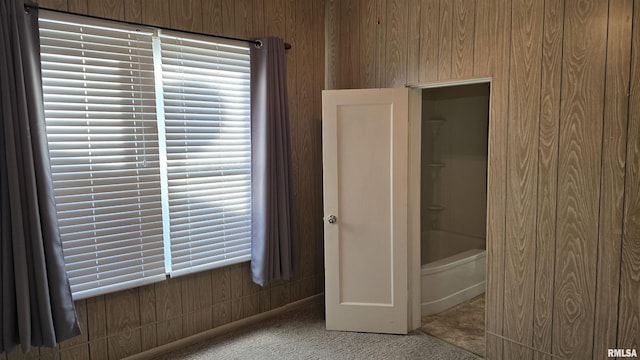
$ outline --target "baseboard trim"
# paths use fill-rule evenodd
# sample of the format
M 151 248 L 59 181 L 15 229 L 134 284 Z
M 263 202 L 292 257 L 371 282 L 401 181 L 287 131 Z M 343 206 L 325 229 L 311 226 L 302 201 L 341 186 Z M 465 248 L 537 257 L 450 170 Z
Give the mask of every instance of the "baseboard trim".
M 307 305 L 324 298 L 324 293 L 320 293 L 310 297 L 290 303 L 278 308 L 274 309 L 255 315 L 227 324 L 163 345 L 156 347 L 134 355 L 124 358 L 124 360 L 142 360 L 153 359 L 170 352 L 201 342 L 208 340 L 217 336 L 226 334 L 231 331 L 239 329 L 273 317 L 300 306 Z

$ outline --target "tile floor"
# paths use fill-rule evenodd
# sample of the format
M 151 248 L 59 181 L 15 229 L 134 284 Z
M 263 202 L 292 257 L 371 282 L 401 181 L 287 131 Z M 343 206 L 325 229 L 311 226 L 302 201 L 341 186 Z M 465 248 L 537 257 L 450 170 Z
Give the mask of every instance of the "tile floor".
M 482 294 L 466 302 L 455 306 L 440 313 L 429 315 L 422 317 L 422 331 L 456 346 L 483 357 L 485 356 L 485 328 L 484 324 L 485 304 L 485 296 Z

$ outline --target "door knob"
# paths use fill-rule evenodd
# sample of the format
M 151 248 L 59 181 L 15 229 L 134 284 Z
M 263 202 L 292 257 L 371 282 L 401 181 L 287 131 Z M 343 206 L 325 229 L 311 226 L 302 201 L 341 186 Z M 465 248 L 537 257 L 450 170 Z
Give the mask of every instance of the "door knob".
M 337 220 L 336 216 L 332 215 L 329 215 L 327 218 L 328 223 L 330 224 L 334 224 L 338 221 Z

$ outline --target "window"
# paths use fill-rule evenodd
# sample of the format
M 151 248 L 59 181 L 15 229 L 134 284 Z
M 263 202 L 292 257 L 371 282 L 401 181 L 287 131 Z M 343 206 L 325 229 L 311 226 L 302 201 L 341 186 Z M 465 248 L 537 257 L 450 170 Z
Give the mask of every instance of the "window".
M 41 55 L 45 114 L 57 209 L 66 265 L 74 298 L 79 299 L 162 280 L 169 274 L 174 276 L 248 260 L 250 256 L 251 228 L 250 117 L 249 93 L 250 73 L 249 50 L 246 44 L 193 35 L 45 11 L 40 11 Z
M 216 43 L 192 36 L 187 38 L 179 33 L 165 32 L 159 37 L 163 47 L 161 52 L 168 183 L 172 273 L 177 274 L 210 267 L 211 263 L 222 265 L 250 259 L 251 227 L 251 196 L 250 88 L 250 74 L 248 49 Z

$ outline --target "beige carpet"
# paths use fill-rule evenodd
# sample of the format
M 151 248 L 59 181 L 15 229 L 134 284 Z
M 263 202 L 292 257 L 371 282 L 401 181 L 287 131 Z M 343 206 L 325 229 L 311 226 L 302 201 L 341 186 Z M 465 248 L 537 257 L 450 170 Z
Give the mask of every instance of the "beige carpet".
M 485 355 L 485 326 L 484 322 L 485 306 L 485 296 L 483 294 L 466 302 L 446 310 L 440 313 L 423 317 L 421 330 L 433 336 L 466 350 L 484 357 Z
M 476 356 L 418 331 L 408 335 L 391 335 L 328 331 L 325 328 L 323 304 L 318 303 L 292 310 L 284 314 L 262 322 L 252 327 L 235 331 L 223 336 L 166 355 L 160 359 L 294 359 L 362 359 L 366 360 L 383 359 L 478 360 Z

